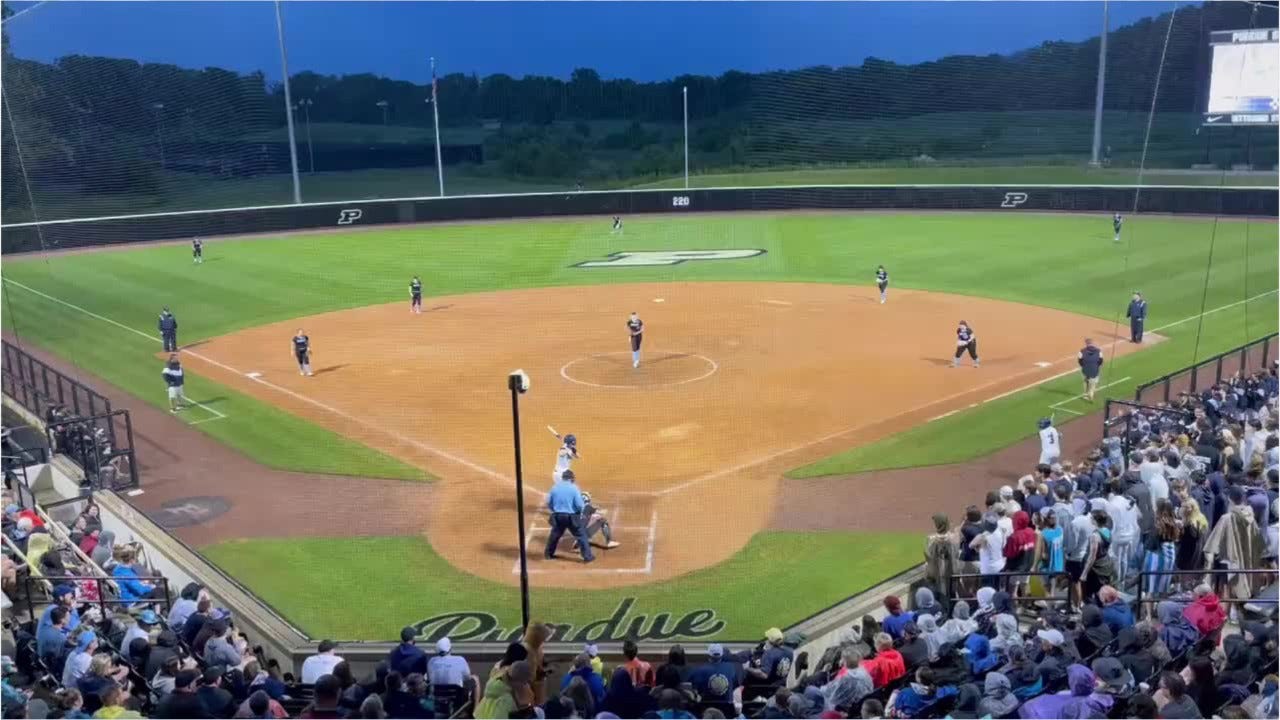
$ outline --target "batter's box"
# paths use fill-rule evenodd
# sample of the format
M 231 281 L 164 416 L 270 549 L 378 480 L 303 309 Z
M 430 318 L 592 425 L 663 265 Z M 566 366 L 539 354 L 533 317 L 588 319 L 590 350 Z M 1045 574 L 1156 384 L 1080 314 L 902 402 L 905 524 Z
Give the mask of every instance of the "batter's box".
M 614 540 L 621 544 L 615 548 L 605 550 L 603 536 L 597 533 L 592 546 L 595 562 L 588 564 L 582 563 L 580 553 L 574 547 L 575 539 L 567 533 L 559 541 L 556 560 L 548 560 L 543 557 L 546 542 L 550 529 L 541 518 L 528 528 L 526 540 L 530 574 L 554 573 L 645 574 L 652 572 L 655 541 L 657 513 L 653 511 L 650 525 L 615 525 L 611 527 Z M 519 560 L 513 564 L 512 574 L 519 574 Z

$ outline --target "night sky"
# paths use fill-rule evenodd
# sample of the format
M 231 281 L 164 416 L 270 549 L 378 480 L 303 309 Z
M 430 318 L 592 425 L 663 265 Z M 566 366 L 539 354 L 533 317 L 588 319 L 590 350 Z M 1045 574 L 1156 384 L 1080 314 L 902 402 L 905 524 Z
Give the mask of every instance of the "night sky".
M 846 2 L 367 2 L 283 2 L 290 73 L 308 70 L 328 74 L 369 72 L 420 83 L 429 77 L 428 56 L 436 56 L 442 72 L 533 74 L 567 77 L 574 67 L 593 67 L 606 77 L 658 80 L 685 73 L 714 75 L 730 69 L 756 71 L 823 65 L 858 65 L 869 55 L 908 64 L 955 54 L 1007 53 L 1052 40 L 1083 40 L 1100 32 L 1100 2 Z M 194 67 L 217 66 L 244 72 L 262 70 L 271 78 L 281 77 L 273 3 L 156 0 L 151 2 L 12 2 L 10 7 L 26 13 L 5 24 L 16 56 L 49 61 L 68 54 L 102 55 Z M 1174 2 L 1111 2 L 1111 28 L 1171 10 Z

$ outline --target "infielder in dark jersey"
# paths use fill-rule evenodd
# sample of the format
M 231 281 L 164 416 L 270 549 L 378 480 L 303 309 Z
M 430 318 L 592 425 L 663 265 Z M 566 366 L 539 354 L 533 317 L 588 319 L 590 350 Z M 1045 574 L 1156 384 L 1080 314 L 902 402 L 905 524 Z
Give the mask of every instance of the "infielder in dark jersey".
M 301 375 L 310 376 L 313 374 L 310 366 L 310 343 L 309 338 L 301 328 L 291 340 L 291 347 L 296 360 L 299 366 Z
M 202 264 L 203 260 L 202 250 L 203 246 L 203 241 L 199 238 L 193 238 L 192 242 L 193 264 Z
M 973 330 L 964 320 L 960 321 L 956 334 L 956 348 L 953 363 L 953 367 L 958 367 L 963 354 L 967 351 L 973 361 L 973 367 L 979 367 L 979 360 L 977 346 L 976 334 Z
M 418 276 L 414 276 L 409 285 L 411 296 L 411 312 L 419 314 L 422 312 L 422 284 Z
M 630 337 L 631 350 L 633 361 L 633 368 L 638 368 L 640 361 L 640 355 L 643 333 L 643 321 L 639 318 L 637 312 L 632 312 L 626 324 Z
M 876 271 L 876 282 L 880 295 L 880 303 L 885 305 L 887 293 L 887 288 L 889 284 L 889 277 L 887 271 L 883 265 L 879 265 Z

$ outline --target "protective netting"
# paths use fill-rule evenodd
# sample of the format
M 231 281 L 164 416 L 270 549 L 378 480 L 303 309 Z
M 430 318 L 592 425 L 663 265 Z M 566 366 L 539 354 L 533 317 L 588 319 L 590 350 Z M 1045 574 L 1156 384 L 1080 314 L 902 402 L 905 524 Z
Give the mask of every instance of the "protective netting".
M 583 57 L 559 77 L 525 75 L 519 67 L 484 76 L 466 71 L 466 61 L 441 58 L 438 96 L 447 195 L 684 184 L 684 96 L 688 98 L 690 184 L 696 186 L 868 183 L 1134 183 L 1145 143 L 1145 184 L 1219 183 L 1223 170 L 1274 171 L 1277 135 L 1271 127 L 1202 127 L 1211 63 L 1210 34 L 1217 30 L 1276 27 L 1276 9 L 1242 1 L 1179 7 L 1171 26 L 1168 14 L 1110 28 L 1101 144 L 1096 165 L 1090 165 L 1100 39 L 1047 43 L 1008 55 L 948 57 L 911 65 L 870 58 L 855 66 L 681 76 L 650 82 L 604 77 L 590 66 L 604 59 Z M 186 20 L 179 3 L 154 3 L 172 37 L 221 48 L 219 60 L 203 68 L 181 68 L 149 56 L 105 57 L 84 53 L 49 59 L 40 44 L 57 32 L 119 22 L 119 4 L 45 4 L 5 21 L 4 223 L 285 203 L 294 200 L 275 14 L 270 3 L 225 8 L 226 23 Z M 321 74 L 309 67 L 334 37 L 289 29 L 289 18 L 321 11 L 306 4 L 285 4 L 284 46 L 290 57 L 300 192 L 303 202 L 437 194 L 429 60 L 422 47 L 404 48 L 408 78 L 362 74 L 358 58 L 348 76 Z M 359 46 L 378 27 L 343 27 L 343 41 Z M 1236 172 L 1229 184 L 1276 181 Z M 1163 73 L 1153 114 L 1151 105 L 1163 56 Z

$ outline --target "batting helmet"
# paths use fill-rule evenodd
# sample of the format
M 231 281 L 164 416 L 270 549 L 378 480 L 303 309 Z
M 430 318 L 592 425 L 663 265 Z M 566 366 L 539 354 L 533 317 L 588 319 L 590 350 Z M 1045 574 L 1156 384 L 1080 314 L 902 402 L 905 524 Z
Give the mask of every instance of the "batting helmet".
M 564 436 L 564 443 L 568 446 L 572 447 L 576 446 L 577 440 L 576 436 L 573 434 L 568 434 Z
M 1037 425 L 1039 429 L 1045 429 L 1051 426 L 1052 422 L 1049 418 L 1042 418 L 1038 421 Z
M 576 477 L 572 470 L 567 469 L 562 472 L 561 477 L 563 480 L 570 481 L 574 481 Z

